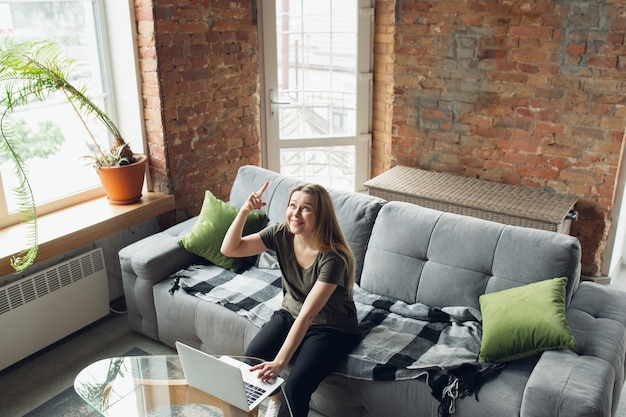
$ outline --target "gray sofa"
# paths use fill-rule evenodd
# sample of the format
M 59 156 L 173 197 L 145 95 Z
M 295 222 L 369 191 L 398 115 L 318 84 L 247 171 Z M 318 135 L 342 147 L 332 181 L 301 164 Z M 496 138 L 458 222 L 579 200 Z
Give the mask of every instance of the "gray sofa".
M 594 283 L 580 281 L 580 246 L 578 240 L 568 235 L 506 225 L 429 209 L 402 202 L 389 202 L 367 195 L 331 190 L 338 217 L 355 254 L 357 265 L 357 281 L 364 290 L 407 302 L 439 307 L 466 306 L 480 309 L 479 297 L 483 294 L 557 277 L 567 277 L 567 321 L 576 340 L 576 347 L 548 351 L 510 362 L 492 378 L 488 378 L 476 395 L 457 400 L 455 417 L 612 416 L 615 412 L 625 376 L 626 324 L 626 294 Z M 171 346 L 178 340 L 215 354 L 241 354 L 259 329 L 250 320 L 218 304 L 206 301 L 182 291 L 170 292 L 173 280 L 170 275 L 200 260 L 176 243 L 194 225 L 195 217 L 133 244 L 119 252 L 130 328 Z M 423 378 L 393 381 L 367 380 L 333 374 L 326 379 L 313 396 L 311 414 L 331 417 L 436 416 L 439 404 Z M 257 167 L 245 166 L 240 169 L 233 185 L 229 203 L 239 208 L 250 193 L 269 180 L 269 187 L 264 195 L 267 205 L 264 209 L 270 222 L 283 221 L 289 190 L 300 181 Z

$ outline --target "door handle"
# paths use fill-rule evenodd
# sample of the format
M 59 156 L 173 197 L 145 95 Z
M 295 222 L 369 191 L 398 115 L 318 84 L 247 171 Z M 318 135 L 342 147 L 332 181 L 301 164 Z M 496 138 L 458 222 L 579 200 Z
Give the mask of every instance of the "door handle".
M 278 101 L 274 99 L 275 93 L 276 92 L 272 89 L 269 90 L 270 104 L 270 118 L 274 118 L 275 116 L 275 109 L 274 105 L 282 105 L 291 104 L 290 102 L 282 101 Z
M 270 103 L 273 104 L 292 104 L 289 102 L 278 101 L 274 100 L 274 90 L 272 89 L 271 88 L 269 93 L 270 97 Z

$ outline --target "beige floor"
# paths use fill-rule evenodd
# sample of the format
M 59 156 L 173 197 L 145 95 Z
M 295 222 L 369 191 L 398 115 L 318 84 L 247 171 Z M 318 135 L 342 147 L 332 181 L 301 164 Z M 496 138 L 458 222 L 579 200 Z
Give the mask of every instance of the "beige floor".
M 108 317 L 15 365 L 0 372 L 0 415 L 13 417 L 22 416 L 73 384 L 74 376 L 87 365 L 102 358 L 118 356 L 135 347 L 140 348 L 151 354 L 171 354 L 176 352 L 171 348 L 128 329 L 126 316 L 111 313 Z M 626 291 L 626 268 L 610 285 L 622 290 Z M 626 415 L 626 398 L 622 398 L 622 404 L 618 416 Z

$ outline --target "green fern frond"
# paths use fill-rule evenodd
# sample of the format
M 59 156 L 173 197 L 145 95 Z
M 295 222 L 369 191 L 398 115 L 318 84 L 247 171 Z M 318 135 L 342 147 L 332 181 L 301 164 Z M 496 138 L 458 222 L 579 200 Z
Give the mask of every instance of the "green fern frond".
M 23 177 L 19 186 L 14 188 L 13 191 L 18 199 L 18 204 L 22 218 L 22 223 L 27 226 L 27 244 L 28 248 L 12 258 L 10 263 L 17 273 L 21 272 L 33 264 L 38 252 L 38 223 L 35 203 L 32 197 L 32 190 L 27 178 Z
M 0 50 L 0 84 L 5 83 L 5 104 L 14 109 L 19 106 L 26 105 L 34 98 L 39 101 L 45 100 L 51 92 L 61 91 L 73 107 L 86 129 L 90 133 L 83 116 L 87 115 L 96 117 L 107 128 L 118 144 L 125 144 L 124 140 L 116 125 L 105 111 L 96 105 L 94 99 L 87 94 L 87 86 L 83 84 L 75 86 L 67 81 L 71 72 L 75 66 L 74 60 L 63 56 L 60 46 L 52 41 L 29 41 L 17 43 L 6 37 L 3 46 Z M 92 138 L 99 154 L 103 152 L 92 134 Z
M 7 106 L 14 108 L 28 103 L 33 96 L 40 101 L 45 100 L 50 92 L 60 88 L 74 64 L 72 59 L 61 57 L 59 47 L 50 41 L 40 42 L 32 42 L 14 43 L 8 37 L 4 44 L 4 48 L 0 49 L 0 82 L 4 82 L 7 101 Z
M 20 156 L 15 150 L 11 139 L 14 132 L 11 127 L 0 123 L 0 129 L 3 131 L 0 137 L 4 139 L 2 143 L 2 149 L 12 155 L 12 160 L 14 164 L 14 173 L 19 180 L 19 185 L 12 190 L 18 201 L 18 206 L 22 221 L 27 226 L 27 248 L 18 255 L 13 257 L 10 263 L 17 273 L 21 272 L 34 263 L 38 250 L 38 222 L 35 202 L 31 186 L 27 176 L 28 172 L 26 165 Z
M 16 137 L 15 125 L 11 119 L 12 111 L 21 106 L 26 106 L 33 97 L 40 101 L 45 100 L 48 89 L 45 81 L 39 78 L 27 67 L 28 63 L 20 59 L 20 55 L 3 55 L 0 59 L 0 83 L 4 88 L 4 93 L 0 102 L 0 106 L 3 110 L 0 116 L 0 149 L 9 156 L 14 165 L 14 173 L 18 179 L 19 186 L 13 188 L 13 192 L 17 199 L 22 222 L 27 228 L 27 248 L 11 259 L 10 263 L 16 272 L 21 272 L 34 263 L 38 250 L 38 224 L 36 207 L 31 185 L 27 176 L 27 166 L 16 149 L 15 143 Z M 15 65 L 15 68 L 24 70 L 26 76 L 18 74 L 6 64 Z
M 4 150 L 13 159 L 20 185 L 14 189 L 24 221 L 28 226 L 28 237 L 33 246 L 13 259 L 12 266 L 19 271 L 31 265 L 37 253 L 38 228 L 34 197 L 26 175 L 26 167 L 12 142 L 16 136 L 9 116 L 19 108 L 25 106 L 34 101 L 44 101 L 55 93 L 60 93 L 69 102 L 86 129 L 97 149 L 96 163 L 103 162 L 108 165 L 116 165 L 117 161 L 113 164 L 109 163 L 111 155 L 118 155 L 107 150 L 103 151 L 87 125 L 86 116 L 95 117 L 105 126 L 114 138 L 117 146 L 132 154 L 121 135 L 118 129 L 109 116 L 96 105 L 94 100 L 88 96 L 86 85 L 74 85 L 67 80 L 74 67 L 74 60 L 62 55 L 61 47 L 55 42 L 42 40 L 17 43 L 8 36 L 0 46 L 0 151 Z M 122 161 L 121 156 L 116 157 Z

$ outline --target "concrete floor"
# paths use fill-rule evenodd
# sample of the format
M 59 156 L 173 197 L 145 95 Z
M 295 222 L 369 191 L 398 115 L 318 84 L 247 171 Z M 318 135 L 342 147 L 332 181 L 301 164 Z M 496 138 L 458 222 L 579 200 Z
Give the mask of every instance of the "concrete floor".
M 109 316 L 16 364 L 0 372 L 0 415 L 14 417 L 22 416 L 72 385 L 75 375 L 86 366 L 102 358 L 119 356 L 135 347 L 139 348 L 151 354 L 176 354 L 175 350 L 159 342 L 129 330 L 126 315 L 111 313 Z M 610 285 L 626 292 L 626 267 L 621 274 L 612 281 Z M 620 409 L 625 408 L 626 398 L 622 398 Z

